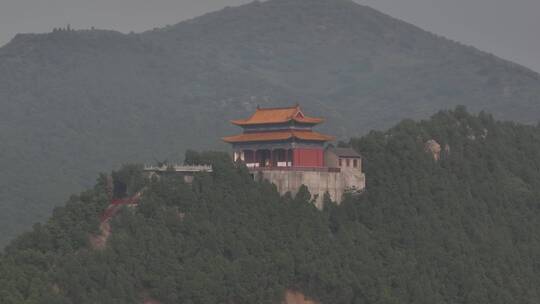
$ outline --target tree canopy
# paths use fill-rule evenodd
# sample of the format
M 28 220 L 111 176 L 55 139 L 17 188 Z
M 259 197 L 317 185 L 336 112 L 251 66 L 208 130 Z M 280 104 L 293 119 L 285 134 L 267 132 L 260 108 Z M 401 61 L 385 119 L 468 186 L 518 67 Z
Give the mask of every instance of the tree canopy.
M 251 3 L 209 14 L 166 27 L 139 33 L 124 34 L 115 31 L 93 30 L 66 30 L 40 34 L 20 34 L 0 49 L 0 218 L 0 247 L 37 221 L 44 221 L 55 206 L 63 205 L 66 195 L 91 187 L 98 173 L 126 162 L 139 163 L 167 159 L 173 162 L 182 160 L 185 149 L 227 149 L 221 137 L 238 132 L 229 120 L 246 117 L 258 107 L 289 106 L 298 101 L 309 115 L 324 117 L 327 122 L 321 126 L 321 131 L 347 141 L 352 136 L 359 136 L 372 129 L 385 130 L 405 118 L 424 119 L 441 109 L 463 104 L 473 111 L 487 110 L 498 118 L 535 124 L 540 116 L 540 74 L 492 55 L 430 33 L 351 0 L 292 0 L 238 1 Z
M 197 174 L 192 185 L 173 175 L 147 179 L 138 166 L 127 166 L 112 175 L 128 185 L 128 194 L 145 188 L 138 208 L 125 208 L 111 221 L 112 233 L 104 250 L 94 250 L 88 240 L 90 235 L 99 233 L 99 216 L 108 204 L 106 175 L 100 176 L 94 188 L 72 197 L 64 207 L 57 208 L 49 220 L 11 242 L 0 258 L 0 303 L 139 303 L 148 298 L 164 303 L 280 303 L 286 289 L 300 291 L 321 303 L 540 303 L 540 282 L 539 269 L 540 239 L 536 233 L 540 227 L 540 128 L 495 120 L 488 114 L 470 115 L 462 107 L 452 111 L 442 111 L 426 121 L 404 121 L 386 132 L 372 132 L 348 143 L 364 156 L 368 190 L 361 197 L 348 197 L 339 205 L 327 201 L 323 211 L 317 210 L 310 201 L 309 189 L 303 188 L 296 197 L 279 195 L 272 183 L 253 181 L 246 168 L 235 166 L 225 154 L 188 152 L 187 163 L 212 163 L 215 172 Z M 424 148 L 427 140 L 434 140 L 444 147 L 437 162 Z

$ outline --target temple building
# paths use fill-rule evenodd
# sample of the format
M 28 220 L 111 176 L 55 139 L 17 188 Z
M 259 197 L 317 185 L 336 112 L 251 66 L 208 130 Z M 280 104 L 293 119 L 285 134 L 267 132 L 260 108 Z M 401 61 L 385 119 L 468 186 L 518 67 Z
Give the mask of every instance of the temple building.
M 302 184 L 306 185 L 316 200 L 317 207 L 322 208 L 322 200 L 324 193 L 328 192 L 333 201 L 340 203 L 344 192 L 361 192 L 365 187 L 365 177 L 361 169 L 361 156 L 352 149 L 326 147 L 327 143 L 333 141 L 334 137 L 316 132 L 312 128 L 324 121 L 324 119 L 306 116 L 298 105 L 293 107 L 279 108 L 258 108 L 254 114 L 247 119 L 233 120 L 232 123 L 243 128 L 243 133 L 235 136 L 223 137 L 224 141 L 232 145 L 234 162 L 243 162 L 252 173 L 255 178 L 262 178 L 268 180 L 276 185 L 280 193 L 284 194 L 289 191 L 294 195 Z
M 232 144 L 234 152 L 234 161 L 244 161 L 249 168 L 272 168 L 291 167 L 295 168 L 308 167 L 317 168 L 324 167 L 324 151 L 326 142 L 334 140 L 333 137 L 315 132 L 311 129 L 324 120 L 320 118 L 307 117 L 303 114 L 299 106 L 294 107 L 264 109 L 260 108 L 249 118 L 244 120 L 233 120 L 232 123 L 243 128 L 243 134 L 223 138 L 225 141 Z

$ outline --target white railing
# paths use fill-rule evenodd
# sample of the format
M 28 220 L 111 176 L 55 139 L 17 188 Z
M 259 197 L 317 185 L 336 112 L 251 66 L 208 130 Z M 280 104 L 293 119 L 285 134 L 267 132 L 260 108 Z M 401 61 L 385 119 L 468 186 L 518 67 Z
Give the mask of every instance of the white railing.
M 154 166 L 146 165 L 144 169 L 144 171 L 156 172 L 164 172 L 168 171 L 179 172 L 213 172 L 213 170 L 212 166 L 206 165 L 196 165 L 192 166 L 186 165 L 167 165 L 159 167 L 160 166 Z
M 292 167 L 292 162 L 277 162 L 277 166 L 272 166 L 275 167 L 285 168 L 288 167 Z M 258 168 L 260 167 L 260 163 L 256 162 L 258 163 L 246 163 L 246 166 L 249 168 Z M 270 167 L 269 165 L 268 167 Z

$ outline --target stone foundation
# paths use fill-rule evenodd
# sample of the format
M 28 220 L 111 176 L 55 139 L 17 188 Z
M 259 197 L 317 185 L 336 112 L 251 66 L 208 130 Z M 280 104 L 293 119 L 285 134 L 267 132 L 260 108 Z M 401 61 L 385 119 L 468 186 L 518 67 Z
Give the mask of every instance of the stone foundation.
M 261 179 L 265 179 L 276 185 L 278 192 L 283 195 L 289 191 L 294 196 L 302 185 L 307 186 L 312 196 L 315 200 L 316 207 L 321 210 L 323 206 L 323 198 L 325 193 L 328 192 L 332 200 L 339 204 L 341 203 L 344 193 L 349 192 L 358 193 L 364 190 L 366 185 L 365 180 L 365 176 L 360 169 L 338 169 L 332 170 L 333 168 L 308 169 L 294 168 L 294 170 L 288 169 L 281 170 L 276 167 L 271 169 L 252 169 L 250 170 L 256 180 Z

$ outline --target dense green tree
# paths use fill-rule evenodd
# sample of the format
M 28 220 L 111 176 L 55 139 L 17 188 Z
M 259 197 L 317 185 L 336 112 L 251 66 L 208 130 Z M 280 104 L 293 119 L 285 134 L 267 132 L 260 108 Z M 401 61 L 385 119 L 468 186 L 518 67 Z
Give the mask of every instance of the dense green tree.
M 141 303 L 145 298 L 167 303 L 279 303 L 286 289 L 300 291 L 322 303 L 496 303 L 538 303 L 540 299 L 540 265 L 537 258 L 540 253 L 540 239 L 535 235 L 540 228 L 540 128 L 499 121 L 484 113 L 474 116 L 461 107 L 453 111 L 443 111 L 422 122 L 404 121 L 386 132 L 373 132 L 347 143 L 363 154 L 368 188 L 361 196 L 349 196 L 338 206 L 326 196 L 324 211 L 314 208 L 309 190 L 303 186 L 295 196 L 278 194 L 274 185 L 264 181 L 254 181 L 245 168 L 232 163 L 226 154 L 214 152 L 187 152 L 187 164 L 213 164 L 214 172 L 198 174 L 190 185 L 177 176 L 165 174 L 158 178 L 147 178 L 138 166 L 126 166 L 112 175 L 127 186 L 127 193 L 133 194 L 143 189 L 144 194 L 137 208 L 124 208 L 111 221 L 112 233 L 104 250 L 94 250 L 87 241 L 90 235 L 99 233 L 99 216 L 108 204 L 107 177 L 101 176 L 94 188 L 70 199 L 66 206 L 56 209 L 49 220 L 14 240 L 0 257 L 0 303 Z M 438 161 L 424 147 L 428 140 L 436 140 L 443 148 Z
M 379 12 L 352 0 L 293 0 L 237 1 L 251 3 L 209 14 L 168 27 L 137 33 L 124 34 L 108 30 L 75 30 L 57 29 L 52 33 L 18 35 L 0 49 L 0 232 L 0 247 L 38 221 L 45 221 L 55 206 L 64 205 L 67 194 L 91 187 L 93 179 L 100 171 L 127 163 L 169 159 L 172 163 L 181 160 L 181 151 L 188 149 L 228 149 L 220 138 L 238 131 L 228 120 L 249 116 L 257 106 L 288 106 L 297 101 L 309 115 L 324 116 L 328 122 L 321 126 L 322 130 L 343 140 L 362 134 L 373 128 L 383 130 L 406 118 L 423 119 L 440 109 L 465 104 L 473 111 L 488 110 L 499 118 L 535 124 L 540 116 L 540 74 L 519 65 L 433 34 Z

